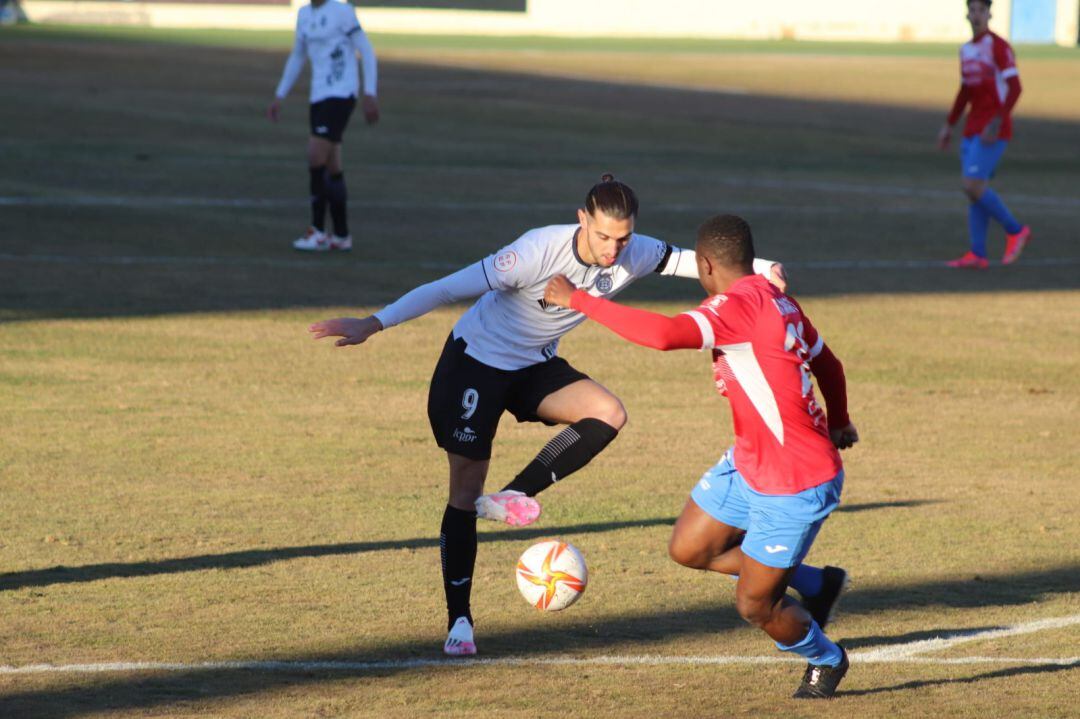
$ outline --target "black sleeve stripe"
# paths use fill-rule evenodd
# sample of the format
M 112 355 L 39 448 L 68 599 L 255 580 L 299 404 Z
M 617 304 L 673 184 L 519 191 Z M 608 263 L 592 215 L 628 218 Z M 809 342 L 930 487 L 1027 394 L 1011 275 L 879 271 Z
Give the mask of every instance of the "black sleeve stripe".
M 361 27 L 358 25 L 345 33 L 347 36 L 351 36 L 354 33 L 361 30 Z
M 487 274 L 485 264 L 483 260 L 480 261 L 482 270 L 484 274 L 485 278 L 490 290 L 496 289 L 491 285 L 490 280 Z
M 673 252 L 673 247 L 669 244 L 665 244 L 665 253 L 653 272 L 660 273 L 664 271 Z

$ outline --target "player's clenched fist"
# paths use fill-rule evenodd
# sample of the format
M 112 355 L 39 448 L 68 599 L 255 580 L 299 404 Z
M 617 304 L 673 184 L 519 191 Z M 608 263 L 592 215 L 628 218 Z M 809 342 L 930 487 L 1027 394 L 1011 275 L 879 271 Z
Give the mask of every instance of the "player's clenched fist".
M 834 429 L 830 430 L 830 437 L 834 445 L 839 449 L 846 449 L 851 447 L 859 441 L 858 431 L 853 424 L 850 423 L 842 428 Z
M 560 274 L 552 277 L 549 281 L 545 288 L 544 297 L 545 303 L 549 305 L 554 305 L 570 309 L 571 295 L 577 288 L 570 282 L 565 275 Z
M 374 334 L 383 329 L 381 322 L 373 316 L 361 319 L 355 318 L 339 318 L 316 322 L 309 327 L 309 332 L 313 333 L 313 339 L 320 339 L 330 336 L 341 337 L 335 342 L 335 346 L 343 346 L 361 344 Z

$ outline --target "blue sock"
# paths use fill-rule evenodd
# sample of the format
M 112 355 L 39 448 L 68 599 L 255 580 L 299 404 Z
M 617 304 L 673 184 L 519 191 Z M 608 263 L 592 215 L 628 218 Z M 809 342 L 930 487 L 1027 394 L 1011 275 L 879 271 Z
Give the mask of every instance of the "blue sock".
M 803 564 L 796 566 L 788 585 L 804 597 L 813 597 L 820 593 L 823 587 L 824 575 L 823 569 Z M 739 580 L 739 575 L 729 575 L 735 581 Z
M 971 251 L 983 259 L 987 256 L 986 247 L 989 219 L 989 215 L 985 208 L 978 202 L 974 202 L 969 205 L 968 219 Z
M 1023 227 L 1010 212 L 1001 199 L 991 188 L 987 187 L 977 204 L 983 207 L 986 212 L 1003 226 L 1008 234 L 1017 234 Z
M 809 631 L 803 639 L 792 645 L 785 645 L 778 642 L 775 644 L 780 651 L 793 652 L 807 659 L 809 663 L 814 665 L 836 667 L 842 662 L 842 650 L 822 632 L 816 621 L 811 620 Z
M 797 591 L 804 597 L 814 597 L 822 591 L 824 574 L 823 569 L 800 563 L 795 569 L 790 579 L 789 586 Z

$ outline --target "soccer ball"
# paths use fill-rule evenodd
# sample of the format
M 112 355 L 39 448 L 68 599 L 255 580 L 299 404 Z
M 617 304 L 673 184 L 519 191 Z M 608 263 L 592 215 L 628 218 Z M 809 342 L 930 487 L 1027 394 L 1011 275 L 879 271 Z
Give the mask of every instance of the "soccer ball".
M 587 586 L 588 576 L 585 560 L 579 551 L 570 544 L 556 540 L 546 540 L 533 545 L 522 554 L 517 563 L 516 574 L 518 588 L 526 600 L 538 609 L 544 611 L 557 611 L 565 609 L 577 601 Z

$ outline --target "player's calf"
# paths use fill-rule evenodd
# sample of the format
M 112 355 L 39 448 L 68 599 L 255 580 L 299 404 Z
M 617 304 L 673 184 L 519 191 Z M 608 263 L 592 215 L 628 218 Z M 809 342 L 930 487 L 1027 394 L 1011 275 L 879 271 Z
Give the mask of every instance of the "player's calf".
M 617 427 L 595 418 L 586 418 L 567 426 L 546 444 L 534 460 L 527 465 L 503 490 L 520 492 L 531 497 L 585 466 L 614 440 L 618 433 Z

